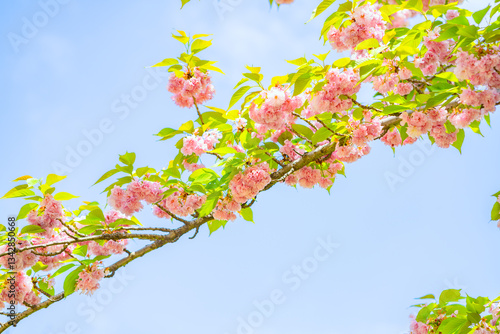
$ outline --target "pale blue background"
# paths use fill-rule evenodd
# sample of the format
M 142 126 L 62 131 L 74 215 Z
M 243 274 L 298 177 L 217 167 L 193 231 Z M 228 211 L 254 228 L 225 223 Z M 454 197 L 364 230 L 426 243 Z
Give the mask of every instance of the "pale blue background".
M 347 179 L 339 178 L 329 195 L 323 190 L 295 190 L 281 185 L 262 195 L 254 208 L 256 225 L 239 220 L 209 238 L 206 227 L 195 240 L 183 239 L 128 266 L 125 271 L 136 278 L 128 282 L 128 291 L 113 294 L 112 299 L 92 321 L 77 313 L 78 306 L 87 299 L 75 295 L 31 317 L 9 332 L 19 334 L 94 333 L 179 333 L 232 334 L 237 332 L 238 317 L 246 318 L 254 310 L 253 301 L 267 298 L 275 288 L 284 291 L 287 300 L 253 333 L 385 334 L 407 332 L 413 298 L 452 287 L 465 288 L 470 295 L 499 296 L 498 244 L 500 231 L 488 218 L 493 201 L 490 195 L 500 189 L 498 142 L 500 138 L 499 115 L 493 115 L 491 129 L 483 125 L 484 138 L 468 131 L 462 156 L 454 148 L 425 154 L 416 146 L 398 149 L 395 157 L 389 148 L 375 142 L 371 155 L 347 167 Z M 129 94 L 149 74 L 144 67 L 182 52 L 182 45 L 169 37 L 176 28 L 192 33 L 214 33 L 214 44 L 202 57 L 217 60 L 227 75 L 213 74 L 217 95 L 210 104 L 224 108 L 245 64 L 262 66 L 267 79 L 294 70 L 284 60 L 329 51 L 318 39 L 323 17 L 304 26 L 317 1 L 297 0 L 295 5 L 269 10 L 267 0 L 232 1 L 236 4 L 221 20 L 212 1 L 193 2 L 180 12 L 178 1 L 70 1 L 15 53 L 8 39 L 8 33 L 21 34 L 24 16 L 30 20 L 42 9 L 37 1 L 17 0 L 0 3 L 1 140 L 2 144 L 2 194 L 12 187 L 10 180 L 26 173 L 38 178 L 52 172 L 54 162 L 65 162 L 67 146 L 74 148 L 85 138 L 81 131 L 97 128 L 103 119 L 111 119 L 113 128 L 58 188 L 80 195 L 83 200 L 104 200 L 100 187 L 89 187 L 101 174 L 114 166 L 118 156 L 127 150 L 138 152 L 138 166 L 149 165 L 160 168 L 173 157 L 173 143 L 157 142 L 152 135 L 165 126 L 175 127 L 193 117 L 194 111 L 176 108 L 165 88 L 166 80 L 122 120 L 112 107 L 122 94 Z M 294 292 L 281 276 L 292 266 L 311 256 L 317 244 L 316 239 L 328 236 L 342 245 Z M 387 173 L 398 173 L 402 159 L 424 158 L 408 177 L 391 189 L 386 180 Z M 18 211 L 23 200 L 1 200 L 0 205 L 1 218 Z M 470 1 L 465 5 L 473 10 L 483 8 L 488 1 Z

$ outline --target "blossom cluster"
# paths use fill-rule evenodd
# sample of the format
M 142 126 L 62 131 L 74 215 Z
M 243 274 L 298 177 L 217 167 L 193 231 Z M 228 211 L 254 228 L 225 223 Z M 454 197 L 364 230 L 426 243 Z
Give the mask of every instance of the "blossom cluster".
M 424 44 L 427 49 L 427 51 L 422 58 L 416 56 L 414 62 L 416 67 L 420 68 L 425 76 L 434 75 L 436 72 L 439 65 L 445 64 L 449 62 L 450 58 L 450 52 L 451 40 L 440 41 L 440 42 L 435 41 L 439 36 L 439 30 L 437 27 L 434 31 L 429 31 L 428 35 L 424 37 Z
M 333 156 L 325 162 L 327 168 L 323 170 L 317 168 L 313 168 L 309 166 L 303 167 L 298 171 L 290 175 L 285 179 L 285 183 L 290 186 L 294 186 L 298 184 L 304 188 L 313 188 L 317 184 L 324 189 L 328 189 L 333 184 L 333 180 L 338 172 L 343 168 L 342 163 L 334 162 L 335 158 Z
M 459 80 L 470 80 L 471 84 L 477 86 L 486 86 L 493 88 L 500 89 L 500 48 L 496 46 L 486 50 L 480 49 L 477 56 L 465 51 L 458 52 L 457 55 L 456 66 L 454 72 Z
M 38 261 L 48 267 L 42 270 L 49 271 L 55 269 L 61 266 L 63 261 L 70 259 L 71 252 L 76 248 L 76 244 L 72 244 L 67 247 L 63 245 L 55 245 L 36 249 L 37 252 L 43 254 L 47 254 L 47 256 L 41 255 L 38 257 Z M 41 245 L 48 244 L 56 242 L 73 241 L 67 234 L 63 233 L 58 233 L 49 238 L 36 238 L 31 241 L 33 245 Z
M 144 208 L 141 202 L 143 200 L 150 204 L 160 201 L 162 198 L 164 190 L 162 189 L 161 184 L 157 182 L 135 180 L 128 184 L 125 190 L 118 186 L 116 186 L 112 189 L 110 197 L 108 199 L 108 203 L 115 209 L 127 216 L 130 216 Z
M 248 200 L 256 196 L 271 180 L 270 173 L 271 171 L 267 162 L 265 162 L 246 168 L 245 171 L 238 174 L 229 182 L 229 187 L 234 201 L 238 203 L 244 203 Z
M 290 97 L 285 87 L 279 85 L 267 91 L 262 91 L 260 95 L 264 102 L 259 107 L 254 103 L 252 103 L 249 109 L 249 117 L 256 123 L 255 127 L 260 134 L 262 134 L 272 129 L 277 130 L 283 130 L 287 124 L 293 123 L 294 120 L 293 111 L 303 105 L 305 99 L 302 95 Z
M 125 250 L 128 243 L 128 239 L 122 239 L 120 240 L 106 240 L 102 245 L 95 241 L 90 241 L 82 243 L 79 243 L 79 245 L 88 245 L 88 252 L 96 256 L 107 256 L 113 254 L 122 254 Z M 123 214 L 119 212 L 114 210 L 109 210 L 105 215 L 105 224 L 108 225 L 115 222 L 119 219 L 126 218 Z
M 211 83 L 211 79 L 208 73 L 204 73 L 198 68 L 186 70 L 183 77 L 178 77 L 176 74 L 172 73 L 169 79 L 168 88 L 167 86 L 168 91 L 174 94 L 172 98 L 178 106 L 183 107 L 191 108 L 195 103 L 200 104 L 212 99 L 215 92 L 215 88 Z
M 39 296 L 33 291 L 33 283 L 30 277 L 21 271 L 14 274 L 12 274 L 16 276 L 11 276 L 5 281 L 3 289 L 0 293 L 0 308 L 4 308 L 4 303 L 11 304 L 9 303 L 22 304 L 26 303 L 30 305 L 34 305 L 38 304 L 41 300 Z
M 9 256 L 0 257 L 0 265 L 6 269 L 13 271 L 20 271 L 24 269 L 28 268 L 34 265 L 38 260 L 38 256 L 29 251 L 22 252 L 13 254 L 13 259 Z M 21 249 L 25 247 L 30 246 L 30 244 L 27 240 L 17 239 L 16 242 L 16 249 Z M 6 244 L 0 246 L 0 253 L 9 253 L 9 246 Z
M 337 67 L 333 69 L 329 70 L 325 77 L 326 83 L 321 91 L 315 94 L 310 101 L 309 106 L 301 113 L 304 117 L 309 118 L 324 112 L 337 113 L 345 112 L 352 107 L 352 101 L 349 97 L 359 92 L 360 86 L 358 83 L 360 79 L 358 72 L 351 69 L 347 69 L 341 72 Z M 344 98 L 340 96 L 344 94 Z
M 350 125 L 352 129 L 352 144 L 359 146 L 365 146 L 369 142 L 375 140 L 381 134 L 383 129 L 380 120 L 377 118 L 371 119 L 371 113 L 366 112 L 364 119 L 368 119 L 368 121 L 362 123 L 361 121 L 355 120 L 351 120 Z
M 98 263 L 95 263 L 81 271 L 78 275 L 78 278 L 76 284 L 75 290 L 80 290 L 82 294 L 91 295 L 100 287 L 99 281 L 104 278 L 105 274 L 103 269 L 98 268 Z
M 170 215 L 161 208 L 163 208 L 167 210 L 176 215 L 184 217 L 194 214 L 195 210 L 200 209 L 206 201 L 206 196 L 201 196 L 197 194 L 189 194 L 184 190 L 182 189 L 175 192 L 166 198 L 161 201 L 157 206 L 153 208 L 153 212 L 157 217 L 162 218 L 170 218 Z
M 55 200 L 52 195 L 47 193 L 45 194 L 43 199 L 38 210 L 34 210 L 30 211 L 27 217 L 27 220 L 30 224 L 39 226 L 46 231 L 40 234 L 44 236 L 49 237 L 53 234 L 53 229 L 62 227 L 61 220 L 64 220 L 63 214 L 63 210 L 61 202 Z
M 498 333 L 500 329 L 500 325 L 498 321 L 500 317 L 500 308 L 498 304 L 492 304 L 488 310 L 489 314 L 493 317 L 488 321 L 484 316 L 475 327 L 474 334 L 493 334 Z M 435 318 L 429 318 L 426 323 L 416 321 L 415 317 L 411 316 L 410 330 L 410 334 L 424 334 L 433 333 L 437 332 L 436 328 L 436 324 L 442 324 L 447 317 L 444 312 Z M 449 316 L 452 318 L 456 317 L 456 313 L 453 313 Z
M 390 91 L 403 96 L 409 94 L 413 89 L 413 85 L 409 82 L 405 81 L 413 76 L 412 72 L 408 69 L 404 67 L 399 68 L 396 74 L 396 64 L 389 60 L 385 60 L 384 65 L 389 67 L 392 70 L 387 72 L 383 75 L 377 76 L 372 77 L 374 90 L 375 90 L 382 94 L 386 94 Z
M 216 129 L 212 129 L 205 132 L 202 136 L 198 136 L 194 134 L 184 138 L 183 141 L 183 146 L 181 150 L 181 153 L 186 156 L 193 154 L 199 156 L 206 152 L 214 149 L 215 145 L 217 145 L 222 137 L 222 135 L 220 131 Z
M 234 221 L 237 217 L 235 213 L 241 211 L 241 204 L 228 197 L 219 200 L 216 207 L 213 212 L 214 219 L 221 220 Z
M 376 5 L 363 5 L 355 9 L 351 17 L 351 24 L 339 29 L 334 26 L 330 29 L 327 36 L 333 48 L 334 49 L 340 52 L 348 50 L 352 50 L 360 43 L 365 40 L 372 38 L 382 41 L 386 28 L 386 24 Z

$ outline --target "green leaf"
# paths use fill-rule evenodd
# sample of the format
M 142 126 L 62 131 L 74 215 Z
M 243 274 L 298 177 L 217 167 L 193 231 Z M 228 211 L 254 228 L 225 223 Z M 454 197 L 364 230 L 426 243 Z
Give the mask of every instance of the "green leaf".
M 26 176 L 22 176 L 17 178 L 12 181 L 12 182 L 25 181 L 29 179 L 30 179 L 34 178 L 28 175 L 24 175 Z
M 207 183 L 215 179 L 218 179 L 218 174 L 214 171 L 208 168 L 200 168 L 193 172 L 189 177 L 189 181 L 200 183 Z
M 50 276 L 53 278 L 65 272 L 75 266 L 75 264 L 68 264 L 61 267 L 55 272 Z
M 203 217 L 211 213 L 214 208 L 216 207 L 218 201 L 221 194 L 219 193 L 214 193 L 209 195 L 208 194 L 207 200 L 199 211 L 200 218 L 201 217 Z
M 223 227 L 226 225 L 227 221 L 221 220 L 213 220 L 208 222 L 208 226 L 210 233 L 211 234 L 217 230 L 221 227 Z
M 305 57 L 302 57 L 298 58 L 294 60 L 286 60 L 286 62 L 294 65 L 300 66 L 307 63 L 307 59 Z
M 234 149 L 235 148 L 229 147 L 220 147 L 222 148 L 218 148 L 211 151 L 209 152 L 219 154 L 223 156 L 227 154 L 235 154 L 239 152 Z
M 17 189 L 13 188 L 2 197 L 1 199 L 12 198 L 23 197 L 30 196 L 34 196 L 35 194 L 32 190 L 26 189 Z M 28 186 L 26 185 L 22 185 L 26 187 Z
M 336 1 L 334 0 L 323 0 L 316 8 L 312 13 L 311 17 L 308 22 L 310 21 L 319 15 L 323 12 Z M 352 3 L 351 4 L 352 6 Z
M 39 270 L 44 270 L 48 268 L 48 265 L 43 264 L 43 263 L 39 261 L 34 265 L 32 267 L 33 271 L 36 272 L 41 271 Z
M 139 225 L 137 220 L 128 219 L 124 218 L 119 218 L 121 219 L 118 219 L 114 222 L 110 224 L 109 223 L 109 227 L 116 228 L 114 227 L 123 226 Z
M 480 121 L 475 121 L 473 122 L 469 125 L 469 128 L 474 132 L 478 134 L 479 134 L 484 137 L 481 132 L 480 129 Z
M 152 67 L 156 67 L 169 66 L 178 64 L 180 62 L 176 59 L 172 58 L 167 58 L 162 61 L 152 66 Z
M 101 176 L 93 185 L 94 185 L 103 181 L 115 174 L 119 172 L 119 170 L 117 169 L 112 169 Z
M 185 132 L 191 134 L 194 132 L 194 122 L 191 120 L 183 124 L 179 127 L 179 131 Z
M 18 220 L 23 219 L 28 215 L 30 211 L 38 207 L 38 203 L 29 203 L 22 206 L 18 215 L 16 219 Z
M 465 136 L 465 133 L 463 129 L 460 129 L 457 135 L 457 140 L 451 145 L 454 147 L 458 149 L 460 153 L 462 153 L 461 150 L 464 140 Z
M 466 26 L 462 27 L 459 27 L 457 34 L 470 38 L 474 39 L 478 38 L 478 27 L 476 26 Z
M 454 289 L 447 289 L 449 290 L 444 290 L 441 294 L 439 298 L 439 304 L 445 304 L 451 302 L 455 302 L 460 300 L 461 296 L 460 290 Z
M 66 297 L 72 294 L 75 290 L 76 286 L 76 281 L 77 283 L 79 273 L 84 270 L 85 266 L 81 265 L 66 276 L 63 286 L 64 290 L 64 293 L 65 297 Z
M 256 73 L 256 74 L 260 73 L 261 69 L 261 67 L 259 67 L 247 66 L 249 65 L 245 66 L 251 73 Z
M 491 213 L 491 219 L 494 221 L 500 220 L 500 203 L 496 202 L 493 207 Z
M 467 320 L 462 318 L 446 318 L 440 325 L 438 331 L 443 334 L 452 334 L 459 333 L 463 326 L 467 324 Z
M 186 45 L 187 44 L 189 43 L 189 37 L 185 36 L 177 36 L 173 34 L 172 33 L 172 37 L 177 40 Z
M 55 291 L 54 287 L 49 288 L 48 283 L 42 280 L 39 280 L 38 283 L 40 289 L 51 296 L 54 296 L 55 292 Z
M 430 294 L 423 296 L 419 298 L 416 299 L 435 299 L 435 296 L 433 294 Z
M 93 219 L 101 221 L 99 222 L 103 222 L 105 221 L 105 217 L 102 210 L 99 208 L 92 210 L 87 216 L 88 219 Z
M 457 82 L 459 81 L 454 73 L 455 72 L 444 72 L 442 73 L 436 74 L 436 77 L 442 78 L 450 81 Z
M 432 311 L 436 306 L 435 302 L 430 304 L 422 308 L 418 313 L 415 319 L 418 322 L 426 323 L 427 320 Z
M 54 199 L 60 201 L 64 200 L 68 200 L 80 197 L 78 196 L 76 196 L 66 192 L 61 192 L 54 195 Z
M 421 0 L 408 0 L 410 1 L 406 2 L 404 6 L 402 6 L 402 8 L 414 10 L 421 12 L 423 11 L 423 1 Z
M 379 47 L 380 45 L 378 40 L 374 38 L 370 38 L 370 39 L 365 40 L 360 43 L 356 46 L 355 50 L 361 50 L 375 48 Z
M 171 138 L 178 134 L 182 133 L 182 132 L 177 130 L 177 129 L 168 128 L 164 128 L 157 134 L 155 135 L 163 138 L 160 140 L 166 140 Z
M 194 54 L 198 53 L 212 45 L 212 44 L 211 40 L 205 40 L 197 39 L 192 43 L 191 48 L 192 53 Z
M 312 140 L 313 144 L 316 144 L 325 140 L 329 138 L 333 135 L 331 131 L 327 128 L 326 127 L 322 127 L 316 131 L 312 137 Z
M 228 110 L 238 102 L 243 96 L 251 87 L 249 86 L 242 86 L 235 92 L 231 98 Z
M 66 176 L 61 176 L 54 174 L 49 174 L 47 177 L 45 184 L 45 185 L 50 186 L 66 178 Z
M 72 253 L 75 255 L 80 255 L 78 256 L 86 257 L 87 253 L 87 250 L 88 246 L 86 245 L 80 245 L 82 246 L 77 246 Z
M 41 182 L 40 181 L 39 179 L 31 178 L 32 179 L 28 179 L 26 182 L 29 187 L 32 187 Z
M 294 84 L 294 90 L 293 95 L 296 96 L 300 94 L 305 90 L 312 80 L 311 77 L 312 79 L 313 74 L 311 73 L 304 73 L 298 77 Z
M 480 24 L 484 17 L 487 13 L 491 7 L 489 6 L 482 10 L 475 12 L 472 16 L 474 20 L 477 24 Z
M 341 58 L 337 60 L 333 63 L 333 66 L 337 67 L 342 68 L 348 65 L 351 61 L 350 57 L 344 57 L 346 58 Z
M 309 128 L 308 127 L 301 124 L 293 124 L 292 127 L 292 129 L 296 131 L 299 134 L 303 136 L 308 139 L 311 139 L 313 136 L 313 131 Z
M 21 230 L 20 234 L 32 234 L 41 233 L 45 232 L 45 229 L 41 228 L 40 226 L 34 225 L 28 225 L 24 227 Z
M 322 54 L 318 55 L 314 54 L 312 55 L 314 56 L 320 60 L 321 61 L 325 61 L 325 60 L 329 54 L 330 52 L 329 50 L 329 52 Z
M 253 222 L 253 213 L 251 208 L 249 207 L 245 208 L 243 208 L 240 213 L 241 213 L 241 216 L 247 221 Z
M 140 177 L 144 176 L 148 171 L 152 170 L 154 173 L 154 169 L 147 167 L 140 167 L 142 168 L 137 168 L 136 173 L 137 176 Z
M 127 152 L 126 154 L 122 155 L 120 155 L 119 160 L 126 165 L 128 165 L 130 166 L 134 164 L 136 158 L 136 154 L 132 152 L 130 153 Z
M 80 229 L 79 230 L 80 233 L 84 234 L 89 235 L 93 233 L 98 229 L 100 229 L 103 227 L 100 225 L 87 225 L 89 226 L 85 226 Z

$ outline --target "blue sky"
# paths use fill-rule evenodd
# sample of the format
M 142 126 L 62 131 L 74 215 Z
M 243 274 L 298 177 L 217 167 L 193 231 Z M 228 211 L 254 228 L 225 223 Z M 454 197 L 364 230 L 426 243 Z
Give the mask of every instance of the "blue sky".
M 256 225 L 238 220 L 210 237 L 205 227 L 194 241 L 185 238 L 127 266 L 121 279 L 103 282 L 103 289 L 91 299 L 77 294 L 23 321 L 12 333 L 178 333 L 203 332 L 207 334 L 259 333 L 378 334 L 407 332 L 413 298 L 451 288 L 463 288 L 471 295 L 499 296 L 496 246 L 500 231 L 488 218 L 493 199 L 489 196 L 500 189 L 498 144 L 500 115 L 492 115 L 492 128 L 482 126 L 484 138 L 468 130 L 462 152 L 432 148 L 427 141 L 395 151 L 375 142 L 371 154 L 346 168 L 347 178 L 339 177 L 330 194 L 322 190 L 295 190 L 281 185 L 260 196 L 254 210 Z M 173 143 L 157 142 L 152 135 L 164 127 L 176 127 L 194 116 L 193 111 L 177 108 L 165 88 L 166 76 L 148 71 L 147 66 L 182 52 L 182 45 L 169 37 L 174 30 L 214 34 L 213 47 L 202 54 L 205 59 L 218 60 L 226 75 L 212 75 L 218 93 L 210 105 L 225 108 L 245 65 L 262 66 L 266 79 L 292 71 L 294 67 L 283 60 L 329 51 L 318 39 L 323 17 L 304 25 L 317 1 L 296 0 L 296 4 L 270 10 L 266 0 L 225 1 L 232 8 L 221 14 L 212 0 L 193 1 L 180 12 L 177 0 L 141 2 L 111 0 L 106 2 L 60 1 L 59 8 L 50 7 L 54 15 L 44 22 L 42 2 L 21 0 L 0 3 L 0 58 L 2 119 L 0 133 L 3 155 L 1 190 L 3 194 L 12 187 L 11 180 L 26 173 L 39 178 L 55 171 L 55 163 L 65 164 L 69 150 L 87 149 L 89 155 L 73 161 L 67 178 L 57 189 L 80 195 L 82 200 L 104 200 L 100 187 L 90 187 L 98 177 L 115 165 L 119 155 L 127 150 L 137 152 L 137 164 L 161 168 L 174 156 Z M 38 20 L 38 30 L 24 30 L 30 36 L 16 48 L 9 39 L 21 34 L 26 21 Z M 0 209 L 4 218 L 20 209 L 23 200 L 1 200 Z M 93 133 L 100 127 L 107 131 L 89 147 L 84 148 L 85 133 Z M 483 9 L 488 1 L 470 1 L 465 4 L 470 9 Z M 134 93 L 142 101 L 127 107 L 123 99 Z M 145 223 L 159 223 L 146 213 L 140 216 Z M 257 305 L 267 305 L 266 315 L 259 318 Z M 317 248 L 328 241 L 336 246 L 328 250 Z M 398 183 L 387 181 L 398 174 Z M 273 308 L 263 300 L 275 300 Z M 368 102 L 369 94 L 359 98 Z

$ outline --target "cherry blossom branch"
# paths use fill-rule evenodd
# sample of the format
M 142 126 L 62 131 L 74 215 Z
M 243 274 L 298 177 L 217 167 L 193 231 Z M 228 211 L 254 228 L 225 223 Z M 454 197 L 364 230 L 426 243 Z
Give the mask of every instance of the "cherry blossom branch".
M 194 238 L 198 233 L 201 226 L 214 219 L 212 214 L 189 221 L 176 216 L 158 203 L 153 203 L 173 218 L 183 223 L 184 225 L 174 230 L 158 228 L 146 228 L 130 227 L 129 230 L 146 230 L 167 232 L 167 235 L 132 234 L 120 232 L 116 232 L 109 234 L 79 238 L 73 241 L 55 242 L 42 245 L 31 246 L 15 250 L 18 252 L 57 245 L 97 240 L 144 239 L 155 240 L 154 242 L 134 252 L 129 252 L 127 256 L 107 267 L 104 271 L 108 273 L 105 278 L 113 277 L 116 271 L 146 254 L 162 247 L 167 244 L 176 242 L 184 235 L 190 231 L 195 230 L 195 234 L 190 239 Z M 283 181 L 287 176 L 313 162 L 323 158 L 332 154 L 339 145 L 344 145 L 348 135 L 341 135 L 340 142 L 331 142 L 320 146 L 309 152 L 304 153 L 300 158 L 284 166 L 270 175 L 271 181 L 261 192 L 266 191 L 273 187 L 276 183 Z M 16 324 L 23 319 L 40 310 L 48 307 L 54 303 L 61 300 L 66 296 L 62 292 L 36 305 L 29 305 L 29 308 L 25 311 L 16 315 L 14 322 Z M 385 132 L 393 125 L 398 123 L 402 120 L 398 115 L 386 117 L 381 123 Z M 11 322 L 0 325 L 0 334 L 11 326 Z M 253 198 L 250 203 L 243 204 L 242 207 L 250 207 L 256 202 L 256 198 Z M 453 108 L 459 101 L 454 99 L 446 108 Z M 0 257 L 9 254 L 4 252 Z
M 56 256 L 66 251 L 68 246 L 69 246 L 69 243 L 65 243 L 64 245 L 63 243 L 63 247 L 60 251 L 44 253 L 34 251 L 36 250 L 31 250 L 31 254 L 32 253 L 38 256 L 42 256 L 47 257 Z M 0 256 L 1 258 L 1 254 Z
M 382 110 L 376 108 L 371 106 L 367 106 L 360 103 L 358 101 L 351 97 L 344 95 L 342 95 L 349 98 L 353 103 L 362 108 L 365 109 L 376 111 L 380 113 L 382 113 Z
M 317 131 L 318 129 L 314 124 L 303 117 L 300 114 L 293 112 L 293 115 L 298 118 L 304 121 L 305 122 Z
M 170 216 L 174 219 L 179 221 L 186 225 L 190 223 L 190 222 L 177 216 L 165 208 L 161 205 L 159 203 L 161 202 L 157 202 L 153 204 L 159 207 L 159 208 Z
M 196 99 L 193 95 L 193 101 L 197 111 L 200 121 L 200 122 L 203 126 L 204 124 L 201 112 L 200 111 L 198 105 L 196 101 Z
M 162 247 L 167 244 L 175 242 L 182 236 L 194 229 L 198 229 L 204 224 L 213 219 L 212 214 L 198 219 L 174 230 L 164 237 L 132 253 L 128 256 L 114 263 L 106 268 L 104 271 L 110 273 L 105 278 L 113 277 L 115 272 L 136 259 L 141 257 L 150 252 Z M 65 298 L 64 291 L 36 305 L 31 306 L 31 307 L 23 312 L 16 315 L 15 319 L 0 326 L 0 334 L 10 327 L 11 327 L 11 323 L 18 323 L 32 314 L 49 306 Z
M 56 241 L 44 244 L 28 246 L 21 248 L 16 248 L 14 253 L 20 253 L 25 251 L 54 246 L 70 244 L 79 243 L 88 241 L 107 240 L 137 239 L 148 240 L 160 240 L 166 237 L 162 235 L 152 234 L 130 234 L 122 232 L 114 232 L 112 233 L 86 237 L 84 238 L 77 238 L 76 240 Z M 9 252 L 3 252 L 5 253 L 0 253 L 0 257 L 6 256 L 10 254 Z
M 61 219 L 59 218 L 56 220 L 60 221 L 63 226 L 64 226 L 73 233 L 79 236 L 80 237 L 86 237 L 86 235 L 85 235 L 81 233 L 80 233 L 68 224 L 67 224 Z

